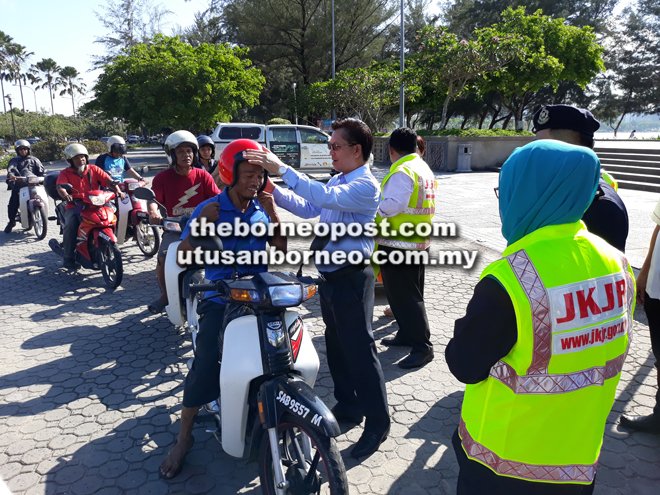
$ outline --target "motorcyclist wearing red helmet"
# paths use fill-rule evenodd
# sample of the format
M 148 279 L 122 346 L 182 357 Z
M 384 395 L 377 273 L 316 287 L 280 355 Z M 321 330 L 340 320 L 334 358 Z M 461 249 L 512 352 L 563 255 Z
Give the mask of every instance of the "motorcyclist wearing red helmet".
M 181 237 L 182 241 L 178 249 L 182 252 L 194 250 L 189 241 L 192 220 L 204 217 L 208 222 L 233 224 L 236 219 L 248 225 L 263 223 L 267 227 L 270 222 L 280 222 L 272 195 L 263 191 L 267 181 L 267 173 L 261 166 L 248 163 L 242 153 L 249 149 L 262 150 L 258 143 L 242 138 L 229 144 L 223 151 L 219 165 L 221 179 L 228 185 L 222 193 L 199 204 L 193 213 L 191 219 Z M 160 467 L 161 476 L 169 479 L 178 475 L 181 470 L 185 456 L 194 443 L 192 432 L 195 417 L 201 406 L 217 399 L 219 395 L 219 341 L 222 337 L 219 322 L 223 322 L 226 306 L 217 298 L 201 302 L 198 308 L 200 326 L 193 365 L 185 379 L 180 431 L 176 443 Z M 252 236 L 227 236 L 222 238 L 224 251 L 265 251 L 267 242 L 278 250 L 286 252 L 286 238 L 278 233 L 271 238 Z M 268 271 L 268 265 L 219 265 L 206 265 L 205 278 L 214 281 L 232 277 L 235 271 L 240 275 Z

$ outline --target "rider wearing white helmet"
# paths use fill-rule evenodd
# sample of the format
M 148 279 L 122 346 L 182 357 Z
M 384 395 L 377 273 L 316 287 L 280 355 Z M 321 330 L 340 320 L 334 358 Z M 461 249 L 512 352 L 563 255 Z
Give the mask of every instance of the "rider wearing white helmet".
M 74 198 L 81 197 L 84 192 L 100 189 L 106 187 L 111 187 L 122 200 L 124 195 L 108 174 L 95 165 L 88 164 L 89 156 L 87 149 L 81 144 L 75 143 L 67 146 L 64 151 L 65 157 L 70 166 L 60 172 L 57 181 L 57 191 L 61 198 L 67 202 L 64 218 L 66 222 L 63 229 L 64 257 L 64 269 L 74 270 L 79 267 L 74 260 L 77 233 L 80 223 L 80 208 L 72 202 Z M 73 187 L 71 195 L 61 186 L 63 184 L 69 184 Z
M 184 130 L 180 130 L 169 135 L 164 145 L 164 150 L 171 167 L 161 172 L 154 178 L 152 188 L 157 201 L 166 207 L 168 217 L 177 217 L 187 214 L 192 214 L 198 204 L 220 193 L 210 174 L 205 170 L 194 168 L 193 164 L 197 161 L 198 145 L 197 140 L 193 134 Z M 164 262 L 169 245 L 178 239 L 178 235 L 171 233 L 164 233 L 158 255 L 158 262 L 156 270 L 158 280 L 161 290 L 161 296 L 148 305 L 148 309 L 155 314 L 161 313 L 168 303 L 165 285 Z M 156 202 L 149 204 L 150 223 L 159 224 L 163 221 Z
M 124 156 L 127 151 L 126 143 L 122 137 L 114 135 L 106 142 L 107 146 L 108 152 L 97 157 L 95 164 L 108 173 L 116 182 L 124 182 L 124 171 L 138 181 L 144 180 L 132 167 L 127 157 Z
M 17 156 L 9 160 L 8 169 L 8 174 L 6 180 L 8 187 L 12 192 L 8 206 L 8 213 L 9 221 L 5 229 L 5 233 L 10 233 L 13 228 L 16 224 L 16 218 L 19 208 L 19 194 L 21 187 L 16 187 L 15 181 L 15 177 L 35 176 L 42 177 L 44 174 L 44 168 L 39 159 L 30 155 L 31 144 L 26 140 L 17 140 L 14 146 Z

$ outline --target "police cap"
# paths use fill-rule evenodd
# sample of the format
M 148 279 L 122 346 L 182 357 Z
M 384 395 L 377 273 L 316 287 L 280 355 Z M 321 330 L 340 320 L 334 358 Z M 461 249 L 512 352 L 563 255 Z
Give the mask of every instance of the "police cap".
M 576 131 L 589 136 L 593 137 L 594 133 L 600 128 L 600 123 L 595 118 L 592 113 L 586 110 L 567 105 L 547 105 L 538 110 L 535 114 L 533 118 L 534 127 L 533 132 L 537 132 L 544 129 L 564 129 Z

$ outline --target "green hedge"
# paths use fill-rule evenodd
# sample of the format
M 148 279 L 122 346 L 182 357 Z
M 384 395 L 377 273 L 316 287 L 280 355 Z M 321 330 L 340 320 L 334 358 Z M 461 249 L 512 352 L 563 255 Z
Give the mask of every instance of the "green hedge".
M 514 136 L 533 136 L 534 134 L 528 131 L 520 131 L 497 129 L 446 129 L 433 131 L 421 130 L 417 131 L 417 134 L 421 136 L 435 136 L 478 137 L 491 137 Z M 373 136 L 389 136 L 391 133 L 374 133 Z
M 4 150 L 0 149 L 0 170 L 5 169 L 7 169 L 9 161 L 10 161 L 12 157 L 16 156 L 15 154 L 11 153 L 4 152 Z
M 64 149 L 70 144 L 76 144 L 74 143 L 59 143 L 52 141 L 44 141 L 42 140 L 31 146 L 31 153 L 41 161 L 46 162 L 64 159 Z M 83 144 L 90 155 L 102 154 L 107 152 L 107 147 L 106 143 L 98 141 L 85 141 Z

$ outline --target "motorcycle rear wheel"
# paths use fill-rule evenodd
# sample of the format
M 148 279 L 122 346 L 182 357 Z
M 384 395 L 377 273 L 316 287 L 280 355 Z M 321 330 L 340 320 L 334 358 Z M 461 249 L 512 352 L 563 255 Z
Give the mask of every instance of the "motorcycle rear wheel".
M 144 223 L 141 223 L 135 226 L 136 236 L 136 240 L 139 248 L 145 256 L 152 257 L 158 252 L 160 245 L 160 236 L 157 228 Z
M 308 426 L 292 415 L 284 415 L 277 431 L 280 454 L 284 470 L 285 480 L 289 482 L 289 487 L 284 493 L 291 494 L 315 494 L 344 495 L 349 493 L 347 478 L 344 464 L 334 439 L 319 433 Z M 273 495 L 277 493 L 269 438 L 268 434 L 264 432 L 259 455 L 259 468 L 261 488 L 264 495 Z
M 99 255 L 99 264 L 104 281 L 109 288 L 114 289 L 118 287 L 121 283 L 123 275 L 123 267 L 121 254 L 116 245 L 105 242 L 99 246 L 98 257 Z
M 36 235 L 39 240 L 43 240 L 47 235 L 48 223 L 48 219 L 42 206 L 36 206 L 34 211 L 32 215 L 33 217 L 33 222 L 34 230 Z

